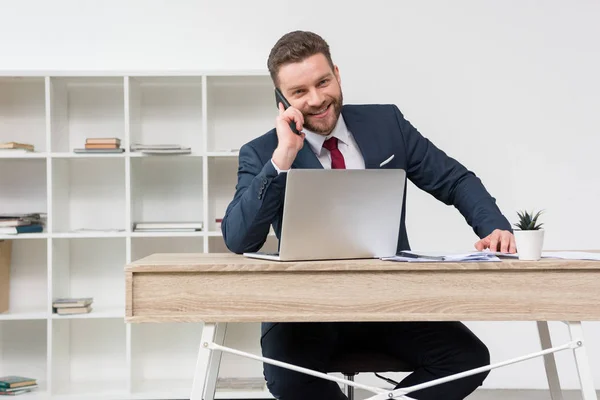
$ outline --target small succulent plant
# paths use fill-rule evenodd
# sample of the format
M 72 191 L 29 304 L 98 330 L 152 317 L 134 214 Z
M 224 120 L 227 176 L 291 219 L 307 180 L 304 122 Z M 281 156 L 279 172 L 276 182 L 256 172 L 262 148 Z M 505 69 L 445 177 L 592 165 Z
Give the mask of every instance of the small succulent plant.
M 515 227 L 521 230 L 539 230 L 544 223 L 538 223 L 537 221 L 539 217 L 543 212 L 543 210 L 534 214 L 533 211 L 529 214 L 527 211 L 523 211 L 517 212 L 519 219 L 518 223 L 514 224 Z

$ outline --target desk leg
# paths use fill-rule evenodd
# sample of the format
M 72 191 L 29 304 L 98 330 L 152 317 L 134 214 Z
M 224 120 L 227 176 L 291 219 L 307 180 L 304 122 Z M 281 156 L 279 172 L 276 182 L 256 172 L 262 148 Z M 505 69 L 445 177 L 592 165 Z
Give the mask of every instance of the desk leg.
M 214 400 L 218 375 L 222 353 L 221 351 L 209 349 L 208 344 L 211 343 L 223 344 L 225 336 L 227 323 L 205 323 L 202 332 L 199 349 L 191 396 L 190 400 Z
M 569 321 L 568 323 L 571 340 L 578 342 L 579 346 L 573 349 L 582 395 L 583 400 L 597 400 L 593 379 L 586 352 L 584 343 L 582 325 L 580 321 Z
M 562 392 L 561 388 L 555 360 L 554 353 L 550 353 L 543 356 L 546 373 L 552 400 L 563 400 Z M 551 348 L 552 344 L 551 338 L 547 321 L 538 321 L 537 326 L 541 344 L 543 350 Z

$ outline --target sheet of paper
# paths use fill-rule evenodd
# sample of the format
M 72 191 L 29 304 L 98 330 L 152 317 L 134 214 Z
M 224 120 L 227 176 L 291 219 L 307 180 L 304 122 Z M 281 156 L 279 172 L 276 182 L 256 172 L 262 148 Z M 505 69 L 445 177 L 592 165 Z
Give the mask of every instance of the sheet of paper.
M 542 252 L 542 258 L 555 258 L 573 260 L 591 260 L 600 261 L 600 253 L 585 252 L 577 251 L 571 252 Z

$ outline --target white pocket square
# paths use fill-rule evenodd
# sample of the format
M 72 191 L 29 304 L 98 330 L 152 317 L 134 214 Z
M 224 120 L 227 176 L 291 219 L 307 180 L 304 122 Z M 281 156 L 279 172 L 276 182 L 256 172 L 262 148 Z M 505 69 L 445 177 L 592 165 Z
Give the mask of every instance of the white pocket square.
M 388 159 L 387 159 L 383 161 L 380 165 L 380 167 L 381 167 L 387 164 L 393 159 L 395 155 L 390 156 Z

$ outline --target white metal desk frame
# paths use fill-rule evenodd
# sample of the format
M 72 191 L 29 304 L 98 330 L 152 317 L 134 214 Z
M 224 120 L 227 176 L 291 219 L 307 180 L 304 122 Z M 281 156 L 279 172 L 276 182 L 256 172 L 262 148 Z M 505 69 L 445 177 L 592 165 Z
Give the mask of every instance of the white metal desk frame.
M 214 400 L 217 379 L 221 360 L 222 352 L 226 352 L 260 361 L 343 384 L 366 390 L 374 394 L 366 400 L 373 400 L 396 399 L 410 400 L 409 394 L 416 391 L 465 377 L 523 361 L 537 357 L 543 356 L 546 373 L 552 400 L 563 400 L 554 354 L 559 351 L 572 349 L 574 356 L 583 400 L 597 400 L 593 379 L 584 344 L 582 325 L 580 321 L 573 321 L 565 322 L 568 326 L 571 341 L 555 348 L 552 344 L 547 321 L 538 321 L 537 326 L 541 344 L 543 350 L 520 357 L 470 370 L 409 387 L 393 390 L 369 386 L 290 364 L 240 351 L 223 346 L 226 331 L 227 323 L 205 323 L 202 333 L 199 351 L 192 389 L 191 400 Z

